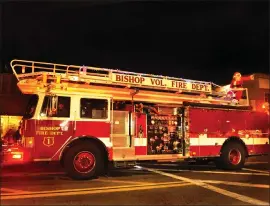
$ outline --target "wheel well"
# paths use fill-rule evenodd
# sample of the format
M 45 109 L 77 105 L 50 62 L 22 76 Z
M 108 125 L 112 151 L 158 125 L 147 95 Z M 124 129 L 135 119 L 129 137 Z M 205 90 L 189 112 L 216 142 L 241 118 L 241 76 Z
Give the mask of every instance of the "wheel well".
M 246 153 L 246 158 L 248 155 L 248 150 L 245 143 L 240 138 L 236 136 L 231 136 L 233 137 L 229 137 L 223 144 L 220 151 L 221 153 L 222 151 L 225 146 L 226 145 L 232 142 L 236 142 L 241 144 L 244 148 Z
M 73 141 L 68 144 L 64 149 L 61 155 L 60 160 L 61 165 L 63 166 L 64 164 L 63 162 L 65 154 L 67 153 L 70 148 L 76 145 L 81 144 L 93 144 L 97 146 L 102 153 L 103 154 L 104 162 L 105 166 L 104 164 L 105 169 L 107 167 L 108 157 L 108 153 L 107 148 L 103 142 L 97 138 L 96 137 L 88 136 L 82 136 L 84 137 L 79 137 L 77 138 Z

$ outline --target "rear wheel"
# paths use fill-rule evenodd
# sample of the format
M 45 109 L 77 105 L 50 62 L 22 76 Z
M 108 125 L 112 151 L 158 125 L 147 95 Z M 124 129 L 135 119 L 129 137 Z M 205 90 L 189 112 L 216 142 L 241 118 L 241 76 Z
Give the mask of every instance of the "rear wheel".
M 87 145 L 79 144 L 70 148 L 67 152 L 64 158 L 64 167 L 68 175 L 69 176 L 74 179 L 89 179 L 99 175 L 101 172 L 104 164 L 102 156 L 102 152 L 94 145 Z
M 216 164 L 218 168 L 232 170 L 237 170 L 242 169 L 245 163 L 246 155 L 245 149 L 243 145 L 237 142 L 230 142 L 226 144 L 222 150 L 221 157 L 216 160 Z

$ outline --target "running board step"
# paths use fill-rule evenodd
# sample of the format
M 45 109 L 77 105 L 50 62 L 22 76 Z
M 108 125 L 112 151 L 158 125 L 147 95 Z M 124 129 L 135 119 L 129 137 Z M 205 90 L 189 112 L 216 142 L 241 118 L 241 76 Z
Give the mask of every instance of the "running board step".
M 118 162 L 114 162 L 113 164 L 115 168 L 127 168 L 136 166 L 136 161 L 120 161 Z

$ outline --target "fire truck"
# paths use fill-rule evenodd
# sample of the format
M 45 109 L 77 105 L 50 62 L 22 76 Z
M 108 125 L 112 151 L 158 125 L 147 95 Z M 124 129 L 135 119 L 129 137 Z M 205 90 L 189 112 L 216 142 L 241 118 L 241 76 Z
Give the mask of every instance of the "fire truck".
M 142 161 L 168 161 L 172 162 L 186 160 L 214 160 L 218 168 L 234 170 L 240 169 L 244 166 L 246 158 L 251 156 L 267 154 L 269 150 L 269 116 L 265 113 L 255 112 L 249 105 L 247 89 L 242 99 L 236 104 L 223 92 L 217 89 L 219 86 L 211 82 L 193 80 L 149 74 L 138 73 L 126 71 L 85 66 L 68 65 L 22 60 L 12 60 L 11 65 L 14 74 L 18 80 L 17 86 L 23 94 L 28 94 L 32 95 L 25 113 L 19 126 L 20 139 L 14 144 L 3 147 L 3 165 L 43 161 L 48 162 L 59 161 L 69 176 L 75 179 L 86 179 L 103 174 L 108 170 L 109 164 L 118 167 L 131 167 Z

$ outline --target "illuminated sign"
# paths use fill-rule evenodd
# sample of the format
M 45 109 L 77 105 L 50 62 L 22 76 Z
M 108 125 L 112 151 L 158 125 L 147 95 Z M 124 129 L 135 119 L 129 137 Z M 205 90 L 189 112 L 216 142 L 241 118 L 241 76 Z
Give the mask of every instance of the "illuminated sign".
M 130 75 L 112 73 L 112 81 L 116 83 L 120 83 L 137 85 L 154 87 L 159 88 L 166 88 L 178 90 L 183 90 L 201 92 L 205 92 L 210 93 L 211 91 L 211 83 L 201 83 L 193 81 L 181 81 L 172 79 L 160 78 L 156 78 L 140 76 Z

